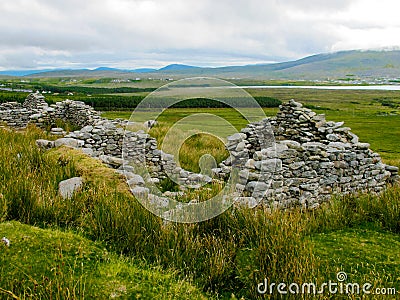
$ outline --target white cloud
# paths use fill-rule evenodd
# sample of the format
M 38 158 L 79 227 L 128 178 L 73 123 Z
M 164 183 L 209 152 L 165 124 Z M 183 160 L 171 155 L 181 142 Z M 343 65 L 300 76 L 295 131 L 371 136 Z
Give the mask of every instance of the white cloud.
M 345 0 L 331 1 L 309 0 L 241 0 L 237 1 L 187 0 L 68 0 L 15 0 L 0 2 L 0 68 L 33 68 L 47 66 L 62 67 L 75 66 L 79 67 L 104 65 L 124 67 L 159 66 L 174 62 L 211 66 L 231 64 L 256 63 L 299 58 L 306 55 L 335 50 L 378 47 L 400 45 L 400 19 L 397 15 L 400 5 L 396 0 Z

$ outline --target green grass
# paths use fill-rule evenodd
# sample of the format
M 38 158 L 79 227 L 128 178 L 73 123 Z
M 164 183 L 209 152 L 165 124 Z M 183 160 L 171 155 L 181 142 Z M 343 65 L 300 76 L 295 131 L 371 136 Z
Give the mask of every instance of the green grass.
M 336 274 L 341 271 L 345 272 L 348 276 L 348 282 L 364 283 L 368 282 L 372 284 L 376 287 L 384 287 L 388 288 L 393 287 L 400 292 L 400 254 L 398 250 L 400 246 L 400 237 L 371 226 L 361 226 L 357 228 L 347 228 L 331 232 L 316 234 L 311 237 L 315 255 L 324 262 L 327 273 L 327 278 L 336 279 Z
M 158 267 L 152 267 L 140 261 L 124 257 L 108 252 L 101 243 L 96 243 L 71 232 L 64 232 L 54 229 L 42 229 L 13 221 L 11 222 L 0 223 L 0 233 L 11 241 L 10 248 L 0 244 L 1 253 L 0 260 L 0 299 L 8 295 L 14 295 L 23 299 L 107 299 L 111 298 L 136 299 L 207 299 L 196 287 L 186 281 L 178 280 L 175 273 L 171 271 L 167 272 Z

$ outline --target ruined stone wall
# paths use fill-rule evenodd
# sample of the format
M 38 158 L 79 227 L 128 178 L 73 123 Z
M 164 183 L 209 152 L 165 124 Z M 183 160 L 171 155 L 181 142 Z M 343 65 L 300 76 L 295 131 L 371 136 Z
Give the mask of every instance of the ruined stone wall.
M 122 164 L 136 166 L 136 170 L 130 170 L 137 172 L 141 165 L 147 169 L 151 178 L 156 179 L 164 179 L 169 175 L 173 177 L 180 183 L 195 186 L 205 181 L 212 181 L 209 177 L 186 171 L 177 166 L 173 156 L 162 151 L 157 148 L 157 141 L 148 134 L 142 131 L 135 132 L 124 129 L 131 124 L 128 122 L 102 120 L 93 125 L 87 125 L 80 130 L 69 133 L 65 137 L 55 141 L 55 146 L 65 145 L 83 150 L 86 153 L 94 157 L 98 157 L 113 167 L 123 169 Z
M 241 200 L 250 203 L 263 203 L 267 205 L 285 207 L 300 205 L 304 207 L 312 208 L 318 206 L 321 202 L 329 200 L 334 192 L 344 194 L 366 191 L 380 193 L 386 184 L 398 180 L 398 168 L 383 164 L 379 155 L 370 150 L 368 143 L 359 143 L 358 138 L 348 127 L 342 127 L 343 122 L 327 122 L 324 115 L 319 115 L 292 100 L 280 107 L 280 111 L 277 116 L 256 124 L 250 124 L 238 134 L 228 138 L 227 148 L 233 151 L 228 159 L 220 164 L 220 168 L 214 169 L 215 174 L 221 177 L 226 177 L 233 167 L 239 166 L 240 183 L 237 188 L 242 191 L 244 196 Z M 274 132 L 274 141 L 267 137 L 267 141 L 262 140 L 257 130 L 263 132 Z M 246 162 L 238 160 L 237 157 L 248 157 Z M 259 147 L 262 142 L 270 144 L 266 147 Z
M 0 105 L 0 122 L 4 122 L 7 126 L 15 128 L 25 128 L 29 123 L 34 124 L 40 127 L 44 127 L 53 125 L 57 119 L 64 120 L 81 127 L 95 123 L 102 119 L 99 114 L 91 107 L 82 102 L 67 100 L 53 104 L 49 106 L 45 101 L 43 96 L 39 93 L 31 93 L 26 99 L 22 105 L 14 102 L 6 103 Z
M 322 202 L 329 200 L 334 193 L 346 194 L 366 191 L 380 193 L 386 185 L 399 179 L 398 168 L 382 163 L 380 156 L 372 151 L 367 143 L 360 143 L 358 137 L 347 127 L 343 127 L 343 122 L 327 122 L 324 115 L 319 115 L 293 100 L 280 106 L 280 110 L 275 117 L 265 119 L 259 122 L 249 124 L 239 132 L 227 138 L 226 146 L 231 156 L 212 170 L 214 178 L 225 180 L 231 175 L 233 170 L 237 172 L 238 179 L 235 196 L 238 202 L 251 206 L 260 204 L 281 207 L 301 206 L 308 208 L 315 208 Z M 70 133 L 64 137 L 55 141 L 38 141 L 39 146 L 48 147 L 64 145 L 80 149 L 89 155 L 96 157 L 125 174 L 129 180 L 141 183 L 144 179 L 138 180 L 138 166 L 145 164 L 150 176 L 144 180 L 154 182 L 167 177 L 173 178 L 177 183 L 196 188 L 213 179 L 209 176 L 186 171 L 179 167 L 172 156 L 157 149 L 157 141 L 142 131 L 134 132 L 125 129 L 132 125 L 128 121 L 104 119 L 92 108 L 81 102 L 67 100 L 48 106 L 41 94 L 31 94 L 22 106 L 17 103 L 0 104 L 0 121 L 6 122 L 9 127 L 25 127 L 29 122 L 42 127 L 52 124 L 58 119 L 66 120 L 83 128 Z M 63 129 L 54 131 L 62 134 Z M 126 168 L 121 167 L 128 164 L 132 164 Z
M 0 123 L 3 123 L 8 126 L 14 128 L 25 128 L 30 120 L 30 116 L 32 115 L 32 111 L 26 109 L 24 108 L 10 109 L 7 106 L 5 110 L 0 108 Z

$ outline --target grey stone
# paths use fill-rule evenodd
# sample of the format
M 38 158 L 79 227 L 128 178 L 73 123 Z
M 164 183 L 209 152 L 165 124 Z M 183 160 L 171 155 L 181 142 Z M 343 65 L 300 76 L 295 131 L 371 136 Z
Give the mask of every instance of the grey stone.
M 68 199 L 72 198 L 72 197 L 76 191 L 80 189 L 83 183 L 83 179 L 80 177 L 74 177 L 60 182 L 58 192 L 60 196 L 64 199 Z
M 238 142 L 238 143 L 247 138 L 246 134 L 242 133 L 236 133 L 232 135 L 227 138 L 228 142 Z
M 289 165 L 289 168 L 293 170 L 296 170 L 304 166 L 305 164 L 305 162 L 301 161 L 299 162 L 294 162 Z
M 165 208 L 169 206 L 169 199 L 165 197 L 160 197 L 156 195 L 150 194 L 148 196 L 149 203 L 154 206 L 160 208 Z
M 370 145 L 371 144 L 365 143 L 356 143 L 355 145 L 357 149 L 364 150 L 369 149 Z
M 395 166 L 385 165 L 385 169 L 390 172 L 393 172 L 394 173 L 399 171 L 399 168 Z
M 254 159 L 250 159 L 246 162 L 245 167 L 250 169 L 254 169 L 256 168 L 255 165 L 255 161 Z
M 301 143 L 291 140 L 283 140 L 285 141 L 280 141 L 280 143 L 285 145 L 289 148 L 298 150 L 303 149 L 300 144 Z
M 81 148 L 80 150 L 85 154 L 89 156 L 94 156 L 94 152 L 93 149 L 89 148 Z
M 348 144 L 340 142 L 330 142 L 328 145 L 329 148 L 332 148 L 340 150 L 345 150 L 347 148 L 351 148 L 350 144 Z M 328 150 L 329 152 L 329 149 Z
M 47 149 L 53 148 L 55 146 L 54 141 L 51 141 L 43 139 L 38 139 L 37 141 L 36 139 L 36 144 L 38 147 L 46 150 Z
M 145 184 L 145 182 L 141 176 L 137 174 L 129 174 L 129 180 L 127 182 L 130 187 L 139 186 L 144 186 Z
M 54 146 L 56 147 L 65 146 L 73 148 L 79 148 L 83 146 L 85 142 L 77 139 L 69 138 L 61 138 L 54 141 Z
M 269 190 L 270 186 L 271 185 L 264 182 L 262 182 L 252 181 L 247 184 L 245 189 L 250 192 L 252 193 L 252 197 L 258 198 L 262 198 L 266 196 Z
M 112 166 L 117 168 L 123 165 L 124 164 L 124 160 L 122 158 L 106 155 L 100 155 L 99 158 L 101 161 Z
M 326 138 L 330 141 L 334 141 L 333 142 L 340 140 L 340 137 L 336 134 L 327 134 Z
M 261 171 L 268 172 L 278 172 L 282 170 L 282 160 L 278 159 L 269 159 L 261 161 L 261 165 L 260 167 Z
M 235 149 L 237 151 L 242 151 L 244 150 L 246 146 L 244 142 L 239 142 L 241 143 L 238 143 Z
M 256 207 L 259 203 L 254 197 L 236 197 L 234 200 L 234 204 L 238 206 L 244 206 L 242 207 L 252 208 Z
M 141 199 L 142 200 L 147 200 L 149 192 L 149 189 L 145 187 L 138 186 L 134 186 L 136 187 L 131 188 L 131 191 L 133 195 L 137 198 Z

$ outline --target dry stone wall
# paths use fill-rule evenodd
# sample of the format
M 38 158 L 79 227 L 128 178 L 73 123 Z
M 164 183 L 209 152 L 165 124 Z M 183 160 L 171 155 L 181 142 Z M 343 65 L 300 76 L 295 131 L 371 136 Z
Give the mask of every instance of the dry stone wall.
M 0 122 L 4 122 L 7 126 L 15 128 L 25 128 L 29 123 L 34 124 L 40 127 L 44 127 L 53 125 L 57 119 L 64 120 L 81 127 L 95 123 L 102 119 L 99 114 L 91 107 L 82 102 L 67 100 L 53 104 L 49 106 L 45 101 L 44 97 L 39 93 L 31 93 L 26 99 L 22 105 L 15 102 L 5 103 L 0 105 Z
M 310 208 L 318 206 L 321 202 L 329 200 L 334 193 L 346 194 L 367 191 L 378 193 L 382 191 L 387 183 L 399 180 L 397 167 L 389 166 L 382 163 L 380 156 L 369 149 L 369 144 L 359 142 L 358 137 L 350 131 L 349 127 L 342 127 L 343 122 L 327 122 L 324 115 L 318 115 L 309 109 L 305 108 L 299 103 L 293 100 L 281 106 L 276 117 L 267 119 L 257 124 L 250 124 L 238 134 L 228 138 L 228 149 L 240 149 L 239 153 L 235 152 L 213 172 L 224 179 L 231 170 L 238 158 L 250 152 L 251 156 L 245 163 L 239 162 L 240 170 L 239 174 L 240 178 L 239 190 L 243 191 L 244 197 L 239 200 L 249 203 L 261 203 L 273 206 L 286 207 L 299 205 Z M 259 147 L 263 141 L 258 138 L 257 130 L 266 131 L 268 124 L 271 124 L 275 140 L 271 146 Z
M 238 181 L 236 185 L 235 202 L 251 206 L 262 205 L 280 207 L 302 206 L 308 208 L 315 208 L 322 202 L 329 200 L 334 193 L 346 194 L 367 191 L 380 193 L 387 184 L 399 180 L 398 168 L 382 163 L 380 156 L 369 149 L 369 144 L 359 142 L 358 137 L 347 127 L 343 127 L 343 122 L 327 122 L 324 115 L 320 115 L 292 100 L 280 106 L 280 110 L 275 117 L 249 124 L 239 132 L 227 138 L 226 146 L 231 156 L 213 170 L 213 178 L 227 180 L 233 170 L 237 171 Z M 83 103 L 69 100 L 48 106 L 41 94 L 30 94 L 23 104 L 11 103 L 0 104 L 0 119 L 10 127 L 23 128 L 30 122 L 41 127 L 53 124 L 58 119 L 68 121 L 82 128 L 54 141 L 38 140 L 37 144 L 41 147 L 46 148 L 63 145 L 81 149 L 84 153 L 100 159 L 126 176 L 132 187 L 132 193 L 148 195 L 164 205 L 167 200 L 155 198 L 144 185 L 145 182 L 157 183 L 161 178 L 172 177 L 177 183 L 196 188 L 213 180 L 210 176 L 185 171 L 177 165 L 173 156 L 158 149 L 156 140 L 143 131 L 134 132 L 128 130 L 131 123 L 125 120 L 108 120 L 100 117 L 99 113 Z M 128 161 L 135 166 L 145 165 L 149 172 L 146 178 L 137 175 L 137 168 L 127 165 Z M 58 135 L 65 134 L 61 128 L 53 128 L 52 132 Z
M 54 145 L 65 145 L 76 148 L 80 148 L 86 153 L 94 157 L 98 157 L 111 166 L 115 168 L 119 168 L 122 172 L 127 169 L 126 165 L 131 164 L 138 166 L 141 165 L 147 169 L 150 177 L 147 179 L 155 182 L 165 178 L 169 175 L 175 178 L 178 183 L 196 186 L 205 181 L 210 182 L 211 178 L 207 176 L 186 171 L 177 166 L 173 156 L 162 151 L 157 148 L 157 141 L 148 134 L 143 131 L 134 132 L 125 129 L 131 125 L 130 122 L 122 121 L 102 120 L 93 125 L 88 125 L 79 130 L 68 134 L 63 138 L 57 140 Z M 136 172 L 133 170 L 129 170 L 128 173 Z M 132 174 L 125 174 L 131 177 Z

